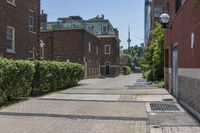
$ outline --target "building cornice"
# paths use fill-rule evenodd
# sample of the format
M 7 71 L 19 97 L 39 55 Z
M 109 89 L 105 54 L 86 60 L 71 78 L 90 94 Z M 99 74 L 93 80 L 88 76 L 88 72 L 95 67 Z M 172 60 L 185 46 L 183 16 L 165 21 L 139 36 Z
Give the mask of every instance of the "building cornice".
M 121 42 L 121 40 L 119 39 L 120 38 L 115 35 L 98 35 L 97 37 L 101 39 L 102 38 L 114 38 L 119 42 Z

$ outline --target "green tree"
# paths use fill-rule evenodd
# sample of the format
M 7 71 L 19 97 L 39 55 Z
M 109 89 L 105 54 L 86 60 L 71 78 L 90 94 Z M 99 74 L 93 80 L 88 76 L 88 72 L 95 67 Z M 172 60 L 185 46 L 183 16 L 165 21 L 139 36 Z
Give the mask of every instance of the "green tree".
M 145 50 L 143 58 L 140 59 L 140 62 L 142 65 L 143 76 L 148 79 L 153 81 L 154 80 L 159 81 L 164 79 L 164 30 L 161 25 L 162 24 L 157 23 L 155 28 L 152 32 L 152 34 L 154 37 L 155 38 L 151 41 L 150 46 L 146 47 Z
M 139 45 L 136 45 L 136 46 L 132 47 L 130 47 L 130 50 L 126 49 L 123 50 L 123 53 L 126 54 L 130 55 L 132 61 L 135 65 L 136 66 L 140 66 L 138 59 L 139 61 L 139 57 L 141 57 L 143 53 L 143 48 L 137 46 Z
M 155 80 L 162 80 L 164 77 L 164 30 L 161 25 L 161 24 L 156 23 L 156 28 L 152 31 L 152 35 L 153 34 L 155 38 L 151 43 L 151 44 L 153 48 L 153 55 L 152 59 L 154 71 L 153 72 L 154 76 L 153 76 Z

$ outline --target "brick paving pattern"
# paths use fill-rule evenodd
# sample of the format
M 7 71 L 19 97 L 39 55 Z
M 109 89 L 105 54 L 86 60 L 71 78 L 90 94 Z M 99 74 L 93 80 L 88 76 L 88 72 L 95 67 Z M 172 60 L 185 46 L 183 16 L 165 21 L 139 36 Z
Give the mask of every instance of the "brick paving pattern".
M 157 114 L 146 111 L 146 103 L 155 101 L 158 102 L 164 102 L 163 99 L 174 99 L 168 102 L 177 102 L 173 97 L 169 95 L 167 91 L 163 89 L 148 88 L 144 88 L 141 86 L 137 88 L 130 88 L 142 76 L 139 74 L 133 74 L 128 76 L 120 76 L 116 78 L 100 79 L 90 79 L 81 81 L 82 86 L 78 86 L 73 88 L 32 99 L 13 105 L 0 109 L 0 133 L 200 133 L 199 125 L 188 113 L 176 114 L 163 114 L 161 113 Z M 152 125 L 158 125 L 160 128 L 150 128 Z

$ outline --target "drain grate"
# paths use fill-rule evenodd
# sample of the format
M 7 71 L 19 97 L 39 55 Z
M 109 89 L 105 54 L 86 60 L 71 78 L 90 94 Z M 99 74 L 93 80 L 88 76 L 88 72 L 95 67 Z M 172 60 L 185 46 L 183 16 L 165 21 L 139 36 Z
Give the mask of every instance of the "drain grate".
M 179 105 L 174 103 L 150 103 L 149 106 L 151 112 L 183 112 L 183 111 Z

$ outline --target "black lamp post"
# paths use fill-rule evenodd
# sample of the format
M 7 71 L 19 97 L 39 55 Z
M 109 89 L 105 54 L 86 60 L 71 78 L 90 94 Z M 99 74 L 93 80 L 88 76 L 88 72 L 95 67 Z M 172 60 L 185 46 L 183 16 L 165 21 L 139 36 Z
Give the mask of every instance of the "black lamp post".
M 168 28 L 172 28 L 173 27 L 169 25 L 170 21 L 170 17 L 167 13 L 163 13 L 160 17 L 160 23 L 162 24 L 163 28 L 166 28 L 164 29 Z

